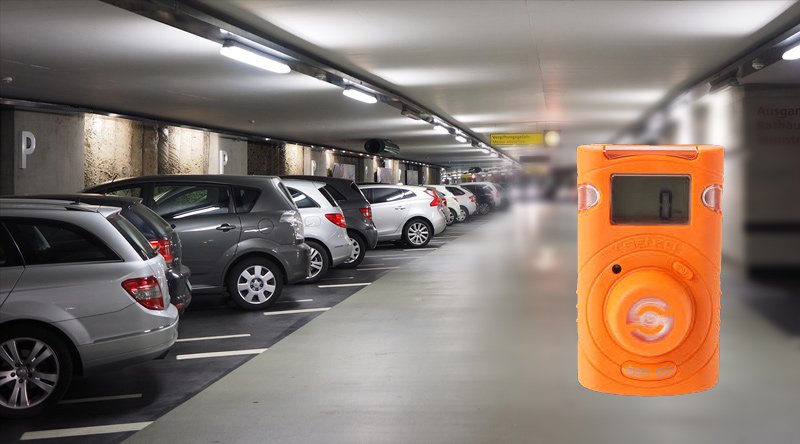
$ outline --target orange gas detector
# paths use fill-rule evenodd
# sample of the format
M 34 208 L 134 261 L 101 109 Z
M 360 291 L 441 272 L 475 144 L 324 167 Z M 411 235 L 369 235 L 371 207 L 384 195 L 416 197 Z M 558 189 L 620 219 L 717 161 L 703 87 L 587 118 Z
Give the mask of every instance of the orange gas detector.
M 720 316 L 721 197 L 723 178 L 723 148 L 719 146 L 693 145 L 656 146 L 628 145 L 585 145 L 578 148 L 577 162 L 578 174 L 578 379 L 583 386 L 596 391 L 615 394 L 651 396 L 685 394 L 709 389 L 717 383 Z

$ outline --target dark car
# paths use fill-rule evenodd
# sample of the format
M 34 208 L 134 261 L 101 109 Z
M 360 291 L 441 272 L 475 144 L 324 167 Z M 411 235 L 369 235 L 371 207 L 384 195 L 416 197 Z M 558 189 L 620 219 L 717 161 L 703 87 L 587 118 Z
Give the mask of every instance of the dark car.
M 182 316 L 191 301 L 190 269 L 181 262 L 182 255 L 180 238 L 171 225 L 143 204 L 140 198 L 78 193 L 70 194 L 23 196 L 13 196 L 28 199 L 62 200 L 95 205 L 121 208 L 120 214 L 137 228 L 149 242 L 152 247 L 163 257 L 167 265 L 166 273 L 169 287 L 170 301 L 178 310 Z
M 183 261 L 192 269 L 192 284 L 195 295 L 203 293 L 220 293 L 226 289 L 239 308 L 253 310 L 264 309 L 279 300 L 284 284 L 296 283 L 306 278 L 309 272 L 309 248 L 304 242 L 303 221 L 287 190 L 276 176 L 205 175 L 165 175 L 133 178 L 91 187 L 88 192 L 140 197 L 144 203 L 173 226 L 180 236 L 184 252 Z
M 342 209 L 345 216 L 348 235 L 353 246 L 353 253 L 350 259 L 340 266 L 340 268 L 353 268 L 359 265 L 363 259 L 367 250 L 376 248 L 378 240 L 378 233 L 372 219 L 371 206 L 359 188 L 352 180 L 339 178 L 313 176 L 296 175 L 292 176 L 281 176 L 287 178 L 309 180 L 326 183 L 324 189 L 332 195 Z
M 481 215 L 485 215 L 490 213 L 495 208 L 497 204 L 494 191 L 490 186 L 483 184 L 463 183 L 458 185 L 470 191 L 476 196 L 477 204 L 477 212 Z

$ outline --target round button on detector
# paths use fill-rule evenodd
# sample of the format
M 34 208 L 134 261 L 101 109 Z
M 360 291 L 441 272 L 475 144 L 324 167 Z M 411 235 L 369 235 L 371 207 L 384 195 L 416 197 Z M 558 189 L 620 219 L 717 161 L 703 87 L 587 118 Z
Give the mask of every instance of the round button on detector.
M 675 279 L 665 272 L 654 270 L 633 271 L 621 279 L 610 291 L 605 310 L 606 325 L 613 338 L 628 351 L 641 356 L 657 356 L 675 349 L 686 337 L 692 322 L 693 308 L 691 299 L 686 289 Z

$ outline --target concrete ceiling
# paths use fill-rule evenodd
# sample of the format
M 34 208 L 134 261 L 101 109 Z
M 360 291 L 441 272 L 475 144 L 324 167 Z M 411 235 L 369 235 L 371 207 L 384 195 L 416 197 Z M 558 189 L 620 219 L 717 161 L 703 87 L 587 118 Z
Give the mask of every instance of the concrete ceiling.
M 393 90 L 488 141 L 490 133 L 561 129 L 563 152 L 569 154 L 576 143 L 605 142 L 677 89 L 710 73 L 754 45 L 800 21 L 800 5 L 795 1 L 356 1 L 308 1 L 205 0 L 188 2 L 222 23 L 233 23 L 300 49 L 373 84 Z M 401 116 L 397 109 L 382 103 L 367 105 L 344 98 L 339 87 L 296 72 L 284 75 L 270 74 L 219 56 L 220 44 L 103 2 L 91 0 L 0 0 L 0 77 L 13 77 L 13 83 L 0 85 L 2 97 L 66 104 L 360 151 L 366 138 L 391 138 L 401 147 L 401 157 L 459 167 L 478 165 L 488 159 L 480 151 L 432 131 L 429 124 Z

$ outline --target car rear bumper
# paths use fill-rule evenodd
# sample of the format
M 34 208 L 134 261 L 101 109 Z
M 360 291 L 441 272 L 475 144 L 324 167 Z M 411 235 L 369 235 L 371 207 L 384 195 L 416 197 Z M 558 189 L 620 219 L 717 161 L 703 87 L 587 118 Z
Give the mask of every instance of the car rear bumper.
M 191 301 L 191 284 L 189 283 L 190 271 L 188 267 L 182 265 L 178 268 L 169 268 L 166 273 L 168 282 L 171 303 L 177 307 L 181 313 L 187 308 Z
M 444 231 L 447 225 L 445 217 L 437 211 L 431 218 L 431 222 L 433 226 L 434 235 L 437 235 Z
M 367 226 L 361 232 L 364 236 L 366 244 L 368 249 L 373 249 L 377 246 L 378 240 L 378 233 L 377 229 L 373 226 Z
M 290 284 L 304 280 L 309 275 L 310 259 L 310 248 L 306 243 L 295 245 L 283 245 L 278 247 L 273 250 L 279 257 L 286 271 L 286 282 Z
M 178 337 L 178 309 L 172 305 L 157 314 L 149 315 L 139 305 L 132 305 L 117 313 L 98 316 L 106 319 L 105 323 L 113 323 L 118 314 L 124 315 L 128 318 L 147 317 L 155 318 L 155 326 L 147 328 L 147 324 L 153 324 L 154 319 L 141 323 L 141 331 L 110 338 L 98 340 L 93 343 L 78 345 L 78 351 L 82 359 L 85 373 L 90 373 L 99 369 L 122 366 L 157 358 L 170 349 Z M 88 328 L 96 328 L 87 323 L 82 323 Z M 66 322 L 79 322 L 83 320 L 78 319 Z

